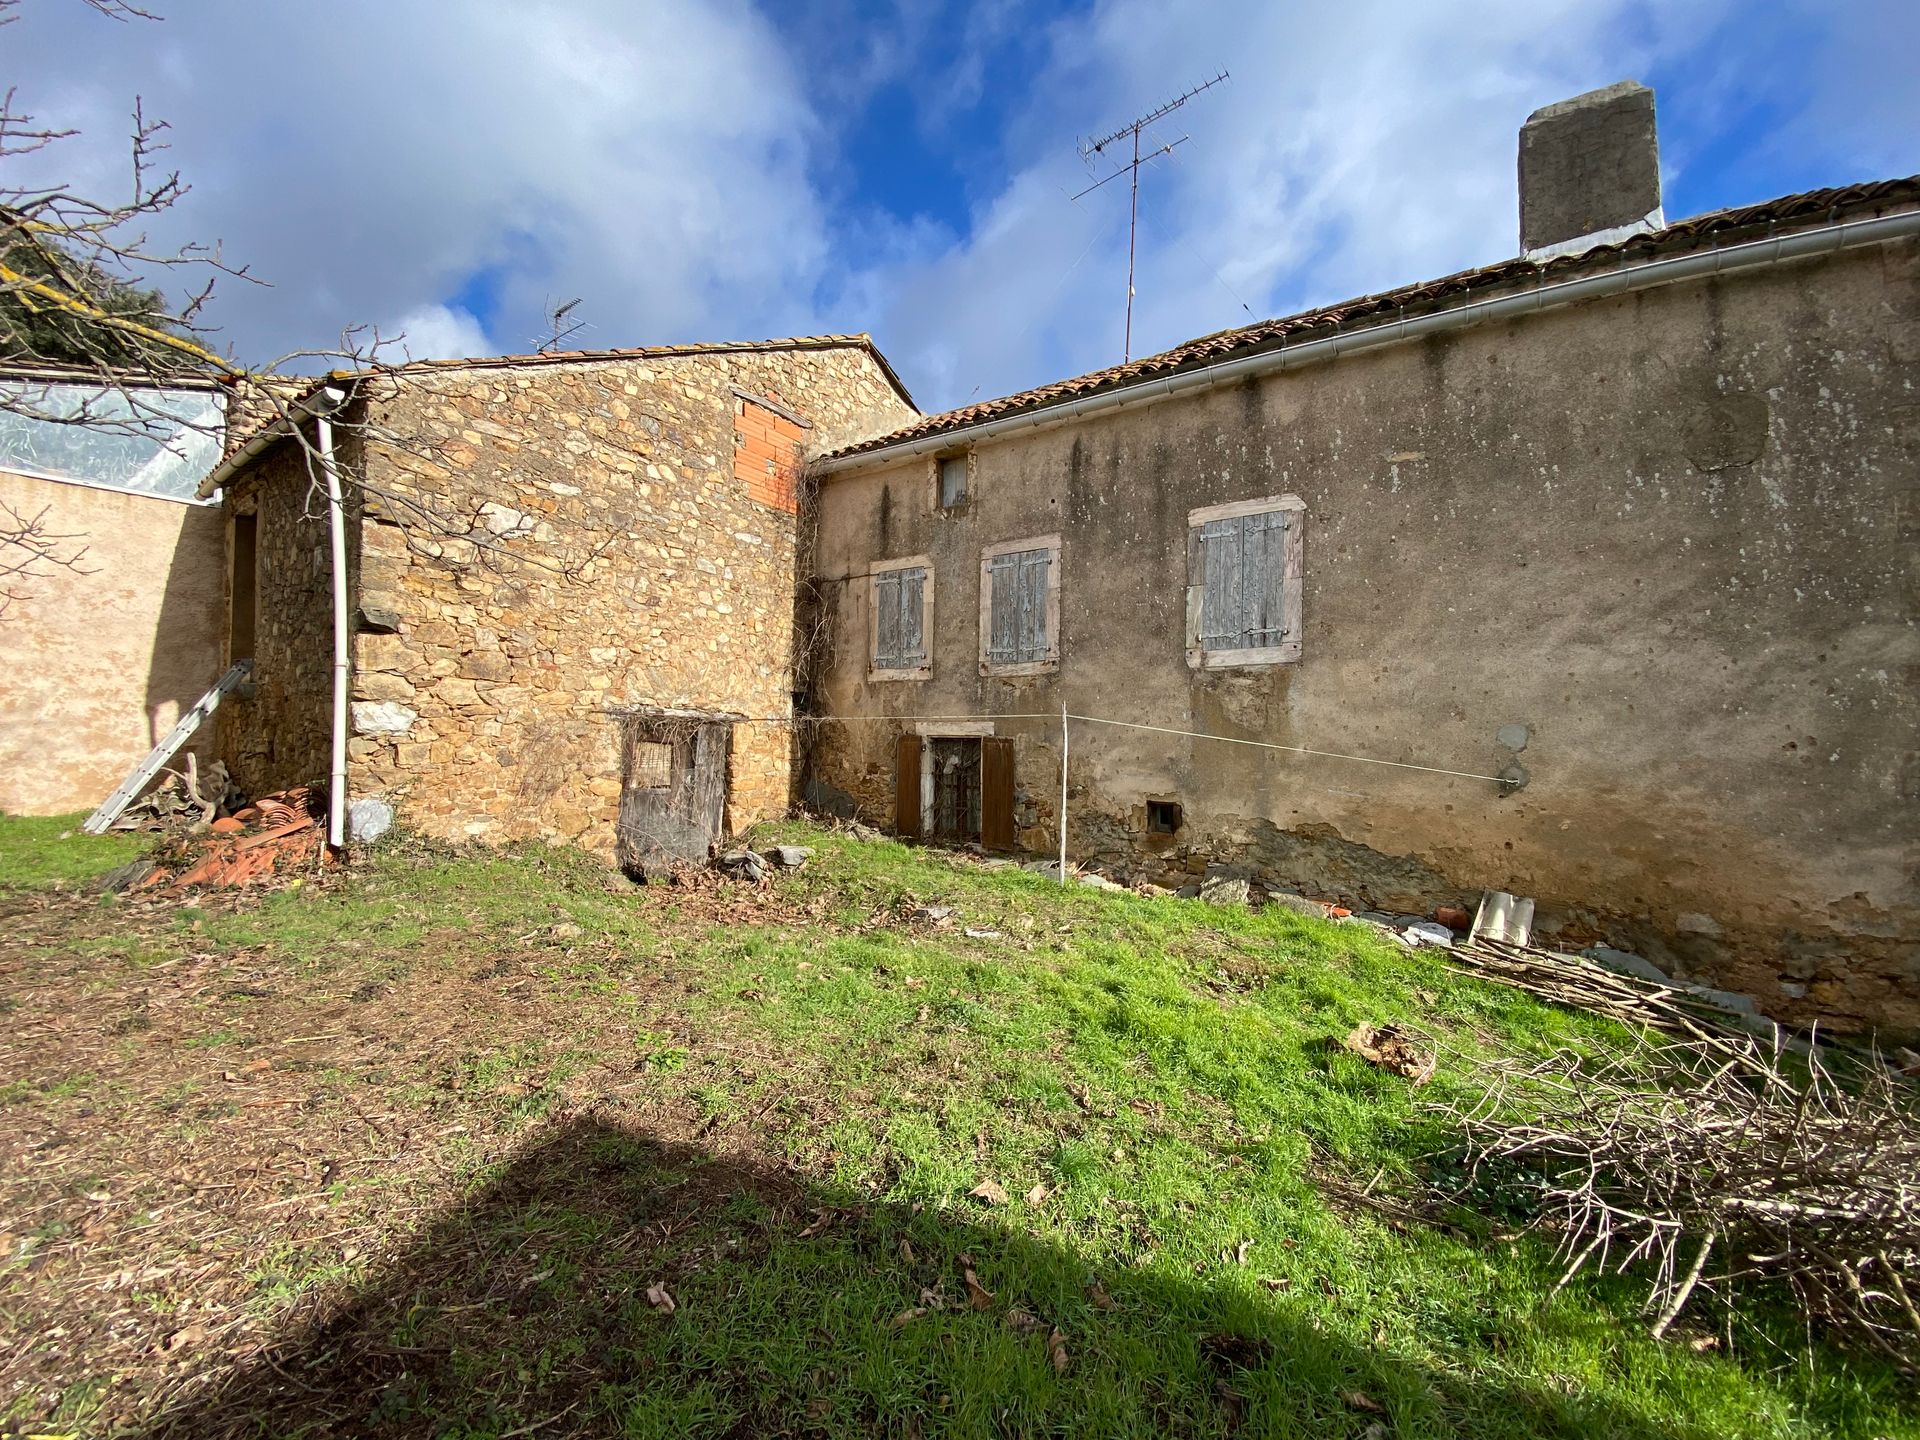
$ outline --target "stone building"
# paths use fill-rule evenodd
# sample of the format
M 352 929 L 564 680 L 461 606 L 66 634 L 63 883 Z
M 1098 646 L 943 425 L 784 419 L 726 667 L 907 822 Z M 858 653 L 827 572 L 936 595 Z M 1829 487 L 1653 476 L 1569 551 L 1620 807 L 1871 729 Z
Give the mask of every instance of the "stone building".
M 219 712 L 219 751 L 240 784 L 255 793 L 330 779 L 334 615 L 331 552 L 318 420 L 323 414 L 343 484 L 352 669 L 345 788 L 363 835 L 397 818 L 416 831 L 453 838 L 559 838 L 642 865 L 657 852 L 700 856 L 719 832 L 788 810 L 793 752 L 793 633 L 804 459 L 914 418 L 912 401 L 867 336 L 828 337 L 416 364 L 376 375 L 335 377 L 293 412 L 239 446 L 205 482 L 228 494 L 226 658 L 255 660 L 252 695 Z
M 1522 138 L 1521 259 L 1198 340 L 1133 363 L 920 420 L 819 461 L 813 584 L 823 645 L 808 793 L 812 802 L 927 836 L 1049 850 L 1058 837 L 1062 723 L 1069 727 L 1067 850 L 1135 877 L 1175 885 L 1222 861 L 1276 886 L 1402 912 L 1500 889 L 1538 898 L 1539 932 L 1566 944 L 1609 942 L 1747 993 L 1780 1018 L 1920 1032 L 1920 918 L 1913 868 L 1920 709 L 1912 568 L 1920 487 L 1920 178 L 1810 193 L 1667 225 L 1660 207 L 1650 92 L 1626 85 L 1538 113 Z
M 252 696 L 220 711 L 219 753 L 248 790 L 330 781 L 335 740 L 358 836 L 394 821 L 446 838 L 571 840 L 641 868 L 803 801 L 926 838 L 1051 850 L 1171 886 L 1223 863 L 1269 885 L 1401 912 L 1503 889 L 1537 899 L 1537 933 L 1562 944 L 1604 942 L 1755 996 L 1778 1018 L 1920 1034 L 1920 911 L 1911 868 L 1919 707 L 1912 585 L 1920 310 L 1920 177 L 1809 193 L 1669 224 L 1662 208 L 1652 94 L 1628 83 L 1537 112 L 1520 138 L 1520 257 L 1463 274 L 1199 339 L 1157 356 L 924 418 L 865 335 L 448 362 L 331 379 L 232 453 L 206 483 L 227 488 L 225 660 L 255 660 Z M 336 609 L 323 440 L 344 485 L 344 605 Z M 332 716 L 335 613 L 348 622 L 346 723 Z

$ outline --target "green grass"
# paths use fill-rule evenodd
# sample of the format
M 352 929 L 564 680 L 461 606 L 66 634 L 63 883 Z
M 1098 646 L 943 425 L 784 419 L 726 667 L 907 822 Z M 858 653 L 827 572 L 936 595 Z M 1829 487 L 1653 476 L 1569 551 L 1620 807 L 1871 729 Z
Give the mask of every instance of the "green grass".
M 388 1106 L 487 1106 L 508 1148 L 479 1151 L 393 1271 L 350 1272 L 326 1247 L 288 1241 L 253 1272 L 256 1305 L 345 1285 L 353 1308 L 328 1331 L 329 1365 L 357 1345 L 439 1357 L 381 1388 L 344 1384 L 352 1432 L 495 1436 L 543 1425 L 626 1435 L 1179 1435 L 1695 1437 L 1920 1435 L 1910 1388 L 1883 1366 L 1813 1348 L 1784 1306 L 1735 1319 L 1707 1309 L 1665 1344 L 1648 1339 L 1632 1281 L 1582 1281 L 1555 1295 L 1551 1242 L 1470 1210 L 1406 1227 L 1326 1199 L 1319 1178 L 1415 1196 L 1450 1137 L 1418 1101 L 1471 1097 L 1482 1058 L 1619 1045 L 1616 1027 L 1463 977 L 1360 926 L 1088 891 L 931 852 L 790 826 L 776 832 L 818 849 L 756 922 L 713 924 L 675 890 L 623 891 L 584 856 L 538 848 L 496 854 L 390 849 L 341 888 L 282 892 L 239 914 L 194 914 L 193 945 L 263 947 L 321 991 L 398 994 L 447 970 L 509 965 L 584 1018 L 563 1034 L 496 1036 L 487 1017 L 389 1083 Z M 1439 1072 L 1420 1094 L 1336 1045 L 1360 1021 L 1417 1025 L 1442 1044 Z M 612 1074 L 628 1098 L 585 1114 L 561 1102 L 568 1083 Z M 930 900 L 956 907 L 950 928 L 915 927 L 902 917 Z M 962 1276 L 969 1263 L 994 1300 L 971 1309 Z M 270 1405 L 243 1385 L 217 1403 L 239 1408 Z M 1011 1198 L 991 1205 L 968 1194 L 989 1179 Z M 656 1282 L 678 1302 L 670 1315 L 647 1302 Z M 654 1133 L 663 1114 L 692 1117 L 670 1136 Z M 1057 1371 L 1047 1341 L 1057 1328 L 1068 1363 Z M 210 1026 L 193 1045 L 239 1038 Z
M 0 815 L 0 889 L 42 889 L 55 886 L 80 886 L 96 880 L 137 857 L 150 845 L 150 836 L 120 832 L 95 837 L 80 832 L 84 814 L 53 817 L 25 817 Z

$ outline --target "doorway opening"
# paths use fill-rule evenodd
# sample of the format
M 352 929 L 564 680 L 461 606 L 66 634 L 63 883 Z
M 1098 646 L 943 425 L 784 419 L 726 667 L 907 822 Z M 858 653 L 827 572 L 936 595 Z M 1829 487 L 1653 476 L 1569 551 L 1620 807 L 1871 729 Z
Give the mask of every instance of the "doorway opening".
M 935 738 L 930 741 L 933 802 L 928 830 L 930 837 L 947 844 L 962 844 L 980 839 L 982 819 L 981 774 L 981 740 L 968 738 Z
M 1011 737 L 942 734 L 900 736 L 896 758 L 895 828 L 902 836 L 919 837 L 950 845 L 977 844 L 987 849 L 1009 850 L 1015 847 L 1014 808 L 1014 751 Z
M 725 810 L 729 784 L 733 717 L 683 712 L 644 712 L 625 716 L 622 723 L 622 792 L 617 834 L 617 855 L 624 871 L 644 880 L 687 864 L 703 864 L 725 833 Z
M 257 514 L 236 514 L 232 518 L 231 569 L 229 591 L 229 663 L 255 658 L 257 599 Z

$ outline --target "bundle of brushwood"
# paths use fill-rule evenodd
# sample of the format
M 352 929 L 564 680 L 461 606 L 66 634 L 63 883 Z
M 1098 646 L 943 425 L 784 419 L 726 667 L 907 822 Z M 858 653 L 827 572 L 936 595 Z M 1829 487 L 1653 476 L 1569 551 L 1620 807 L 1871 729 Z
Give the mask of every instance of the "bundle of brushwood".
M 1662 984 L 1612 971 L 1590 960 L 1534 947 L 1509 945 L 1482 937 L 1443 952 L 1451 968 L 1634 1026 L 1653 1028 L 1712 1049 L 1730 1041 L 1729 1056 L 1744 1056 L 1751 1047 L 1751 1037 L 1757 1030 L 1803 1051 L 1808 1046 L 1756 1015 L 1740 1015 L 1725 1008 L 1694 987 L 1673 983 Z
M 1920 1099 L 1911 1083 L 1871 1057 L 1787 1051 L 1746 1038 L 1716 1037 L 1712 1047 L 1664 1037 L 1598 1061 L 1563 1051 L 1544 1061 L 1494 1064 L 1482 1072 L 1489 1086 L 1478 1102 L 1434 1106 L 1464 1134 L 1470 1188 L 1517 1190 L 1534 1206 L 1540 1224 L 1558 1229 L 1565 1264 L 1562 1287 L 1591 1266 L 1646 1275 L 1653 1334 L 1664 1335 L 1691 1300 L 1709 1289 L 1734 1311 L 1761 1290 L 1783 1284 L 1836 1343 L 1875 1350 L 1909 1371 L 1920 1370 Z

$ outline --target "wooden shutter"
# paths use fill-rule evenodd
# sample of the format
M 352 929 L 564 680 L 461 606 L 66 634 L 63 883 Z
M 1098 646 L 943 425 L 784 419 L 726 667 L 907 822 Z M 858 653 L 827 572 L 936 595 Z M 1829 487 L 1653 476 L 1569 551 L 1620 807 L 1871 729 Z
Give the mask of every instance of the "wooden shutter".
M 922 834 L 921 797 L 921 755 L 922 739 L 919 735 L 908 734 L 898 737 L 896 752 L 895 831 L 901 836 L 916 837 Z
M 1245 517 L 1242 546 L 1243 584 L 1242 609 L 1245 634 L 1240 643 L 1252 649 L 1279 646 L 1286 638 L 1285 597 L 1285 547 L 1290 516 L 1284 511 L 1274 511 Z
M 985 737 L 982 741 L 981 792 L 981 836 L 984 847 L 991 850 L 1012 850 L 1015 845 L 1014 816 L 1014 746 L 1011 737 Z
M 927 571 L 923 568 L 917 567 L 899 572 L 895 596 L 898 644 L 896 664 L 904 668 L 916 668 L 926 662 L 924 627 L 924 594 Z
M 1020 553 L 1020 649 L 1017 659 L 1023 662 L 1043 661 L 1049 653 L 1046 598 L 1049 572 L 1050 552 L 1045 549 Z
M 1241 530 L 1239 519 L 1226 519 L 1206 522 L 1200 532 L 1204 590 L 1201 631 L 1201 643 L 1205 650 L 1223 650 L 1243 646 L 1240 610 Z
M 991 588 L 989 607 L 990 628 L 988 658 L 991 663 L 1013 663 L 1018 657 L 1020 615 L 1018 577 L 1019 573 L 1018 555 L 1009 554 L 995 557 L 989 562 L 988 571 Z
M 901 606 L 902 591 L 900 571 L 888 571 L 875 575 L 873 584 L 875 640 L 874 662 L 875 668 L 898 668 L 902 665 Z

